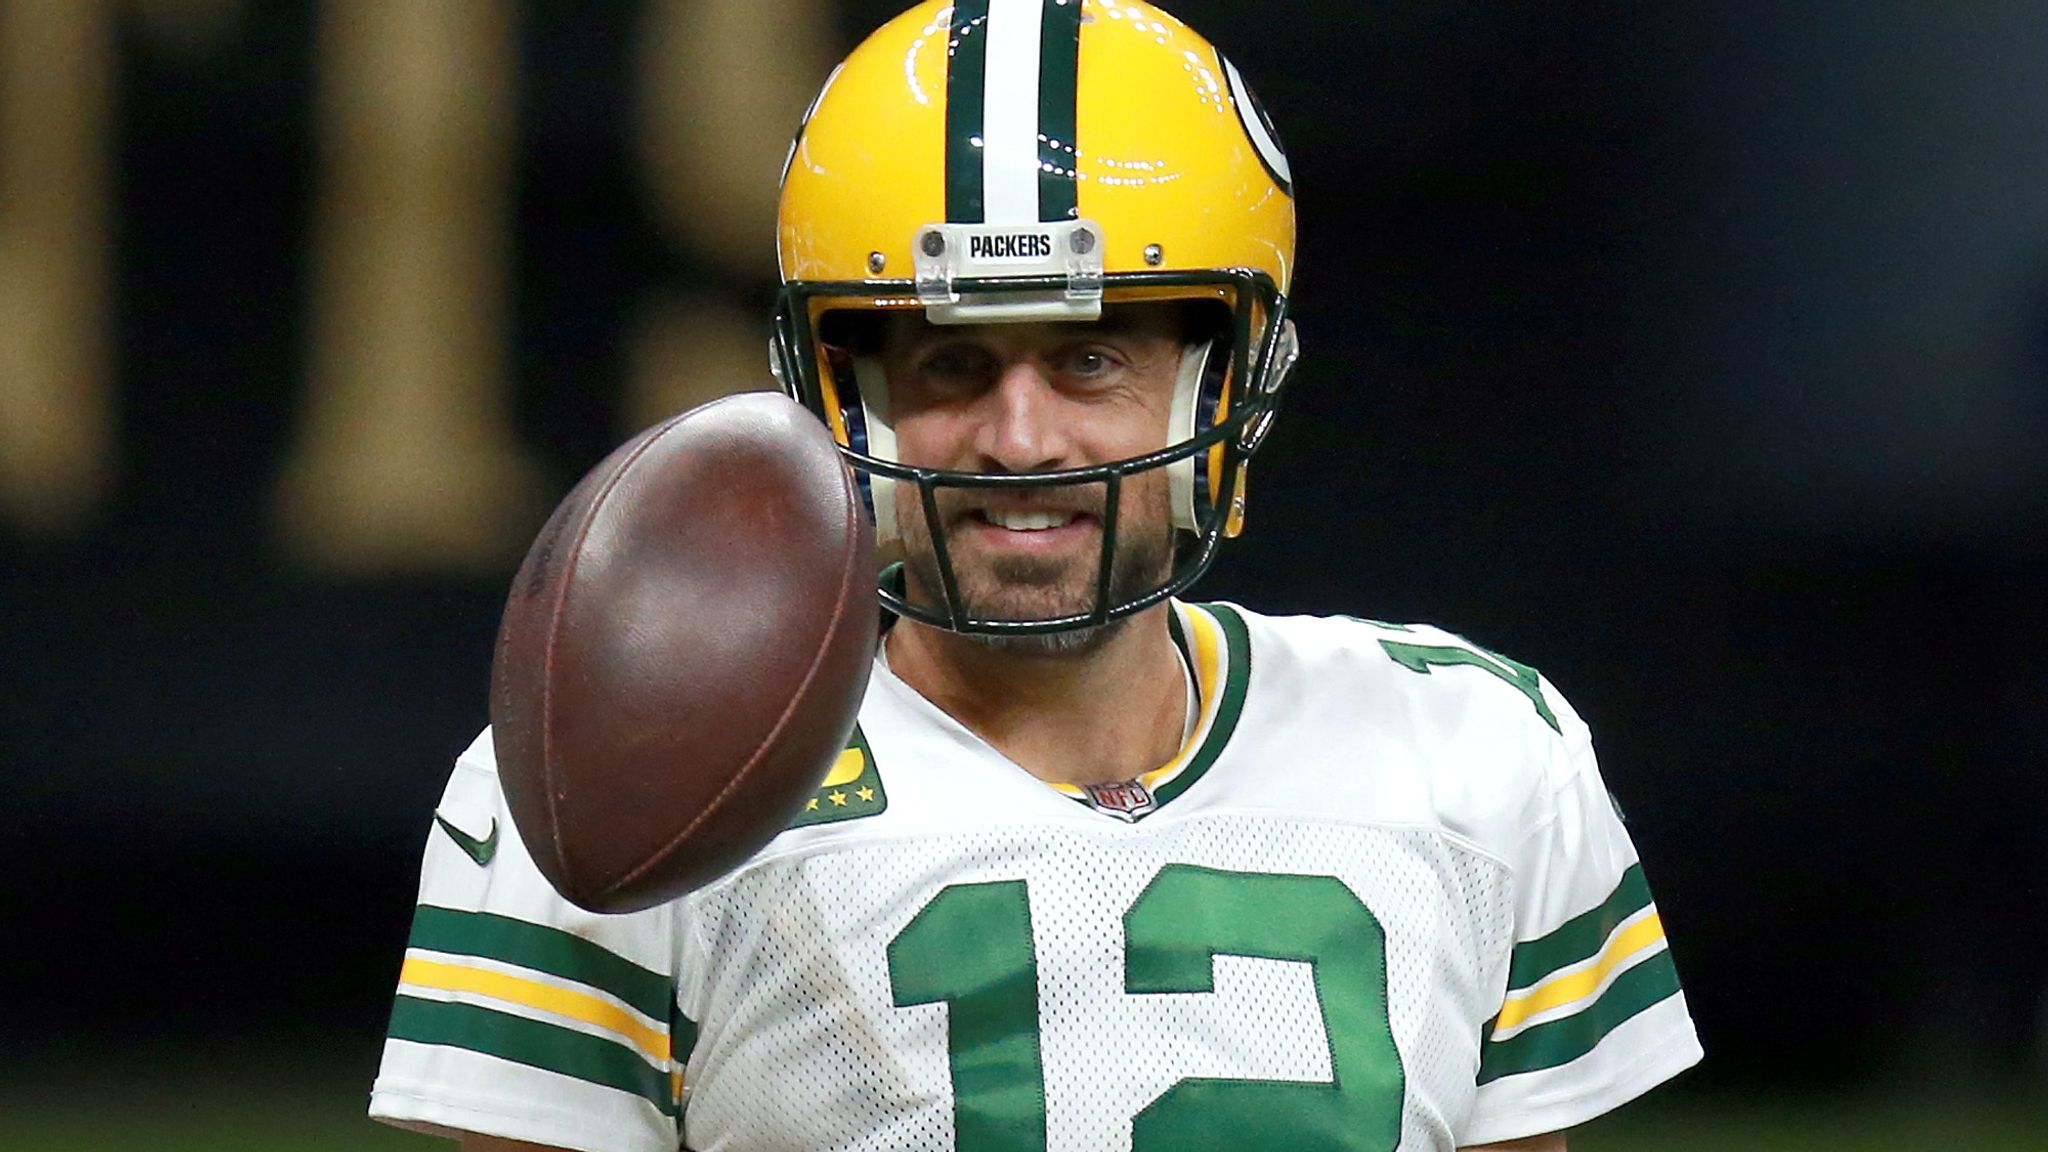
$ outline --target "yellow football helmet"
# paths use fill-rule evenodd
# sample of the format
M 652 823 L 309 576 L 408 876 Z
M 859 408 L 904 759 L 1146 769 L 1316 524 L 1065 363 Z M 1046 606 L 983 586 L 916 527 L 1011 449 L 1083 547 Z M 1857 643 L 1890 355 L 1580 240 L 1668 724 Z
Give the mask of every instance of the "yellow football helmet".
M 958 632 L 1043 632 L 1096 625 L 1140 611 L 1193 584 L 1242 524 L 1246 464 L 1266 434 L 1298 349 L 1286 310 L 1296 243 L 1291 171 L 1275 130 L 1235 67 L 1197 33 L 1157 7 L 1132 0 L 928 0 L 877 30 L 832 73 L 800 128 L 784 171 L 777 236 L 782 286 L 770 361 L 786 389 L 828 423 L 867 494 L 881 540 L 895 537 L 894 484 L 916 484 L 936 548 L 943 606 L 910 603 L 892 572 L 882 573 L 880 596 L 891 611 Z M 1096 319 L 1105 303 L 1181 299 L 1226 304 L 1235 320 L 1226 336 L 1185 352 L 1172 411 L 1172 442 L 1159 451 L 1094 467 L 1027 474 L 982 474 L 907 466 L 896 459 L 886 388 L 878 366 L 818 336 L 831 312 L 921 308 L 933 324 Z M 1048 620 L 977 619 L 962 606 L 935 514 L 937 489 L 1106 484 L 1108 505 L 1094 610 Z M 1116 503 L 1122 479 L 1152 468 L 1167 468 L 1181 543 L 1170 580 L 1139 595 L 1113 601 L 1110 577 L 1116 545 Z

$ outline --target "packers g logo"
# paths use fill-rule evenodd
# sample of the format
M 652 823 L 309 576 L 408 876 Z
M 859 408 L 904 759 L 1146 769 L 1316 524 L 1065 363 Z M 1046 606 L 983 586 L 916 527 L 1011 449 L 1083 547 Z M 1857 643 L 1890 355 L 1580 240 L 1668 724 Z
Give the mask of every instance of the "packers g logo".
M 781 170 L 778 187 L 786 186 L 805 132 L 826 96 L 844 68 L 844 60 L 836 65 L 803 115 L 792 139 Z
M 1291 168 L 1273 122 L 1234 64 L 1219 52 L 1218 56 L 1225 73 L 1232 101 L 1247 135 L 1262 163 L 1278 187 L 1289 197 L 1293 196 Z

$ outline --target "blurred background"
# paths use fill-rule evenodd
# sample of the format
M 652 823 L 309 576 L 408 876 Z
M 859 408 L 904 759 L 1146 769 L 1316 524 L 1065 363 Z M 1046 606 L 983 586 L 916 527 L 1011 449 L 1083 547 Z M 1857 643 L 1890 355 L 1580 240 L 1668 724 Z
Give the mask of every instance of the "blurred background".
M 1589 719 L 1659 896 L 1708 1060 L 1575 1148 L 2048 1147 L 2048 54 L 2048 8 L 2037 3 L 1808 0 L 1662 4 L 1181 0 L 1172 6 L 1241 64 L 1283 130 L 1302 194 L 1298 317 L 1309 354 L 1256 477 L 1249 529 L 1203 590 L 1256 607 L 1438 622 L 1542 668 Z M 612 445 L 666 413 L 767 380 L 774 184 L 790 134 L 831 63 L 897 6 L 868 0 L 0 0 L 0 967 L 0 1148 L 433 1148 L 360 1121 L 409 917 L 419 854 L 449 764 L 485 721 L 487 664 L 503 587 L 550 504 Z

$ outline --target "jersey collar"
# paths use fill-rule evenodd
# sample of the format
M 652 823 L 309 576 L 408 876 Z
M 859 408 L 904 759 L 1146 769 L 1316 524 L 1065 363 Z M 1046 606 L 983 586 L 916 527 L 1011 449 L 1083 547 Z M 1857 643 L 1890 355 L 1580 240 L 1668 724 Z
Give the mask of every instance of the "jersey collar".
M 1242 618 L 1232 607 L 1219 604 L 1199 605 L 1173 600 L 1169 620 L 1170 630 L 1195 678 L 1199 697 L 1199 716 L 1191 734 L 1173 759 L 1131 781 L 1119 784 L 1087 786 L 1053 783 L 1052 788 L 1091 808 L 1130 822 L 1140 819 L 1186 791 L 1213 766 L 1233 732 L 1243 709 L 1251 662 L 1249 637 Z

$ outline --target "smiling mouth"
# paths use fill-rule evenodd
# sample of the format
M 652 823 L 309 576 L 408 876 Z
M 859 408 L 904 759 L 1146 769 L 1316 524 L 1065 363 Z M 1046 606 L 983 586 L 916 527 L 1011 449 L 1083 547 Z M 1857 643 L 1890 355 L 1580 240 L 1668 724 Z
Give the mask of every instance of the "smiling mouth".
M 1042 532 L 1060 528 L 1082 521 L 1095 519 L 1090 514 L 1072 511 L 1037 510 L 1006 510 L 982 509 L 969 514 L 978 522 L 1017 532 Z

